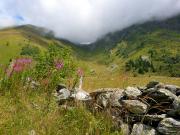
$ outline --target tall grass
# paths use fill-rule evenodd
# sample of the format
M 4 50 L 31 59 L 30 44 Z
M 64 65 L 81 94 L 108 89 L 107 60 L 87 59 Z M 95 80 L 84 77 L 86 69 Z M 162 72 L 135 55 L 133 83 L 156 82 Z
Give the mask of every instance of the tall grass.
M 49 52 L 46 53 L 45 56 L 40 56 L 40 58 L 33 62 L 32 60 L 30 64 L 27 64 L 27 58 L 20 58 L 16 59 L 9 65 L 1 66 L 0 71 L 0 134 L 5 135 L 48 135 L 115 135 L 121 133 L 113 126 L 111 118 L 107 115 L 97 113 L 96 115 L 87 110 L 83 105 L 74 103 L 74 107 L 66 108 L 59 107 L 55 97 L 54 96 L 55 89 L 58 83 L 63 83 L 69 78 L 77 77 L 76 72 L 76 65 L 73 64 L 71 57 L 68 52 L 64 52 L 64 50 L 60 52 L 55 52 L 59 49 L 50 48 Z M 59 59 L 64 61 L 57 61 Z

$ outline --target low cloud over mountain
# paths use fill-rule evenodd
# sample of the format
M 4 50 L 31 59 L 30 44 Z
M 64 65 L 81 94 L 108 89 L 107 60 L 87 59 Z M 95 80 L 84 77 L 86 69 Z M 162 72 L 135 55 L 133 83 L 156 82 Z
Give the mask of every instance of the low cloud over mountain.
M 0 5 L 0 27 L 4 27 L 14 25 L 27 24 L 31 24 L 45 27 L 54 31 L 57 37 L 65 38 L 77 43 L 86 42 L 92 42 L 103 35 L 107 33 L 116 31 L 127 27 L 133 24 L 142 23 L 151 20 L 159 20 L 171 17 L 180 13 L 180 1 L 178 0 L 122 0 L 22 0 L 1 0 Z

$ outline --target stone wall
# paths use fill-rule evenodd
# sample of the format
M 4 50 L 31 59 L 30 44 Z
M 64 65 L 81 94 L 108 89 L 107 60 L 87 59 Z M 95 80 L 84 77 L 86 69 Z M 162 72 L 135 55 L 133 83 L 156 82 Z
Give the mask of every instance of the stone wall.
M 154 135 L 158 134 L 167 135 L 180 135 L 180 87 L 173 85 L 166 85 L 156 81 L 153 81 L 148 83 L 145 87 L 127 87 L 126 89 L 112 88 L 105 88 L 97 90 L 91 93 L 88 93 L 82 90 L 76 89 L 72 91 L 69 90 L 64 87 L 59 87 L 57 90 L 57 95 L 59 104 L 62 105 L 67 101 L 78 100 L 84 102 L 90 110 L 97 111 L 107 111 L 112 117 L 116 126 L 122 129 L 123 133 L 129 135 Z

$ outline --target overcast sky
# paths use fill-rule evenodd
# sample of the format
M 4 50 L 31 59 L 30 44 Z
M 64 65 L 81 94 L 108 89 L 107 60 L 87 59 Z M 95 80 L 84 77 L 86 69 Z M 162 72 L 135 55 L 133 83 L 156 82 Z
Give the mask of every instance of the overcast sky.
M 45 27 L 54 31 L 57 37 L 65 38 L 70 40 L 74 42 L 80 42 L 78 43 L 86 42 L 90 42 L 94 41 L 98 38 L 105 34 L 119 30 L 127 27 L 133 24 L 140 23 L 154 19 L 158 20 L 167 18 L 176 15 L 180 13 L 180 0 L 0 0 L 0 27 L 5 27 L 15 25 L 27 24 L 31 24 Z

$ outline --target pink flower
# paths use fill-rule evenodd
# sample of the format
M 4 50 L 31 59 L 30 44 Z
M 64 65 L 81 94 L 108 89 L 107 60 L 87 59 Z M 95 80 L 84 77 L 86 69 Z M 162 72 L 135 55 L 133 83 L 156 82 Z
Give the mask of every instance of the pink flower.
M 78 76 L 83 76 L 84 74 L 83 70 L 82 70 L 80 67 L 77 71 Z
M 10 76 L 14 73 L 12 72 L 21 72 L 27 68 L 27 66 L 28 66 L 32 63 L 32 59 L 28 58 L 19 58 L 15 60 L 11 62 L 11 63 L 8 68 L 9 69 L 6 69 L 7 76 L 11 77 Z
M 64 67 L 64 63 L 61 61 L 56 61 L 55 64 L 56 69 L 59 70 L 63 68 Z
M 19 64 L 15 64 L 13 68 L 13 71 L 18 72 L 24 71 L 23 70 L 23 66 Z
M 23 64 L 28 64 L 32 63 L 32 59 L 28 58 L 20 58 L 16 60 L 16 63 Z

